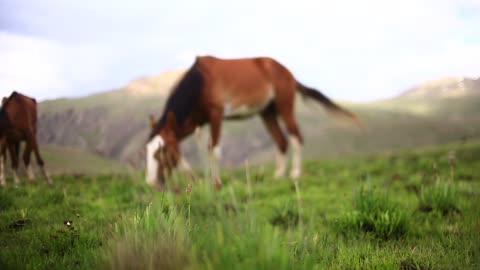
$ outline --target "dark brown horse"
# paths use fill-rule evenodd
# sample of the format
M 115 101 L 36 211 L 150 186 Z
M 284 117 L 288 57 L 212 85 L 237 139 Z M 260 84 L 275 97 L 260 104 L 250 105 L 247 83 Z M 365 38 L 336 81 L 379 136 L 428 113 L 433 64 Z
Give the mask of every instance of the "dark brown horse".
M 34 152 L 38 164 L 44 177 L 45 177 L 48 183 L 52 182 L 44 167 L 44 162 L 40 156 L 39 149 L 36 137 L 37 131 L 37 104 L 35 99 L 26 96 L 14 91 L 8 98 L 4 98 L 0 114 L 0 144 L 1 148 L 0 157 L 0 184 L 5 185 L 4 163 L 6 160 L 6 150 L 8 149 L 11 158 L 11 162 L 13 170 L 14 183 L 19 185 L 18 170 L 20 142 L 24 141 L 26 142 L 23 159 L 29 180 L 34 180 L 34 175 L 31 167 L 29 166 L 31 153 Z
M 289 70 L 274 59 L 265 57 L 258 58 L 222 59 L 210 56 L 196 57 L 195 62 L 179 82 L 169 97 L 162 116 L 153 126 L 146 147 L 146 182 L 153 186 L 163 188 L 166 176 L 177 166 L 185 163 L 181 157 L 179 147 L 181 141 L 194 132 L 196 128 L 208 123 L 210 128 L 210 136 L 209 148 L 211 163 L 216 165 L 212 170 L 213 178 L 216 184 L 221 184 L 219 176 L 218 161 L 220 154 L 219 142 L 221 133 L 222 119 L 243 119 L 259 114 L 277 146 L 275 177 L 280 177 L 284 175 L 286 167 L 286 156 L 288 141 L 281 129 L 278 121 L 279 117 L 285 123 L 293 150 L 292 166 L 290 177 L 297 180 L 301 174 L 301 146 L 303 142 L 302 136 L 295 119 L 294 113 L 295 96 L 298 91 L 304 97 L 311 98 L 324 105 L 327 110 L 335 115 L 344 117 L 357 123 L 361 121 L 352 113 L 342 108 L 318 91 L 303 85 L 297 81 Z

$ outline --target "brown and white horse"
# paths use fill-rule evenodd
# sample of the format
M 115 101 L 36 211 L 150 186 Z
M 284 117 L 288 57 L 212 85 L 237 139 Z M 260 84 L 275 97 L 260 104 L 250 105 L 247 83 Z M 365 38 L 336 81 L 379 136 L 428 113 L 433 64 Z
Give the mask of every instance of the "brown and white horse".
M 219 143 L 223 119 L 243 119 L 259 114 L 277 146 L 275 178 L 285 175 L 286 165 L 286 155 L 288 142 L 279 125 L 278 118 L 282 119 L 286 126 L 293 151 L 292 166 L 290 177 L 297 180 L 301 174 L 301 146 L 303 142 L 302 136 L 295 119 L 294 112 L 295 96 L 298 91 L 302 96 L 314 99 L 323 105 L 328 111 L 360 124 L 360 120 L 353 114 L 337 105 L 317 90 L 307 87 L 298 82 L 287 68 L 272 58 L 262 57 L 257 58 L 223 59 L 210 56 L 196 57 L 195 62 L 179 82 L 168 98 L 163 114 L 157 122 L 152 124 L 152 129 L 146 145 L 146 182 L 152 186 L 163 188 L 165 183 L 165 178 L 178 165 L 182 166 L 187 163 L 182 159 L 180 154 L 179 143 L 194 132 L 196 128 L 208 123 L 210 128 L 209 155 L 213 164 L 217 164 L 220 157 Z M 212 169 L 215 183 L 220 184 L 218 165 Z
M 4 164 L 6 160 L 6 151 L 8 147 L 11 160 L 15 185 L 20 183 L 17 172 L 18 168 L 20 143 L 24 140 L 26 143 L 23 159 L 29 180 L 34 180 L 34 175 L 31 167 L 29 166 L 31 153 L 34 152 L 38 164 L 44 177 L 45 177 L 48 183 L 52 182 L 44 167 L 44 162 L 40 156 L 39 149 L 36 137 L 37 131 L 37 104 L 35 99 L 26 96 L 14 91 L 8 98 L 4 98 L 2 102 L 2 107 L 0 111 L 0 185 L 6 185 L 4 169 Z

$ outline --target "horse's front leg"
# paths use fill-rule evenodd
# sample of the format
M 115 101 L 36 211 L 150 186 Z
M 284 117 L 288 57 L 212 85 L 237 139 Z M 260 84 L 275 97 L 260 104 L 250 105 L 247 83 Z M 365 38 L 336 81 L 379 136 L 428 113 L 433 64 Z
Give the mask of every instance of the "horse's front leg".
M 221 127 L 223 112 L 222 110 L 213 110 L 210 114 L 210 126 L 211 138 L 208 147 L 212 181 L 213 181 L 216 188 L 220 190 L 222 183 L 220 176 L 220 172 L 219 163 L 221 156 L 221 151 L 219 143 L 220 139 Z
M 192 180 L 196 180 L 197 178 L 191 166 L 185 158 L 181 157 L 178 162 L 178 168 L 182 171 L 189 175 L 189 176 Z
M 0 138 L 0 185 L 2 186 L 6 186 L 5 169 L 5 167 L 7 155 L 6 150 L 7 152 L 7 143 L 5 135 Z

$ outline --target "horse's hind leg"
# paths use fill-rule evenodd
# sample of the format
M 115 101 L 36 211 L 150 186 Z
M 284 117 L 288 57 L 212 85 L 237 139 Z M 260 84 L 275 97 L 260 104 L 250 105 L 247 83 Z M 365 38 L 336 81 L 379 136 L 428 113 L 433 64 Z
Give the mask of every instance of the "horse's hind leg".
M 292 167 L 290 173 L 290 177 L 293 179 L 297 179 L 301 176 L 302 158 L 302 149 L 303 139 L 294 116 L 294 97 L 295 93 L 294 88 L 288 88 L 283 91 L 278 91 L 282 96 L 277 96 L 275 102 L 278 112 L 284 121 L 288 130 L 290 143 L 292 147 Z M 294 91 L 287 91 L 291 89 Z
M 15 185 L 16 185 L 20 184 L 20 180 L 18 176 L 18 150 L 19 144 L 17 143 L 8 143 L 8 149 L 10 154 L 13 172 L 13 176 Z
M 39 148 L 36 140 L 35 137 L 32 136 L 31 135 L 27 141 L 27 147 L 31 147 L 35 155 L 36 160 L 38 165 L 39 166 L 44 177 L 49 184 L 53 184 L 52 180 L 49 175 L 44 166 L 44 162 L 40 155 L 39 150 Z
M 31 145 L 27 143 L 24 150 L 23 159 L 25 167 L 27 174 L 28 180 L 33 181 L 35 180 L 35 177 L 33 171 L 32 166 L 30 166 L 30 159 L 32 151 L 32 149 Z
M 302 136 L 299 130 L 293 115 L 290 117 L 288 117 L 284 120 L 288 129 L 290 137 L 290 143 L 292 147 L 292 167 L 290 173 L 290 177 L 293 179 L 297 179 L 301 176 L 302 158 L 302 145 L 303 141 Z
M 272 104 L 268 106 L 266 110 L 261 113 L 261 116 L 264 124 L 277 146 L 276 153 L 276 167 L 274 175 L 275 178 L 283 177 L 285 173 L 286 167 L 286 158 L 288 143 L 282 131 L 278 122 L 277 117 L 278 116 L 276 112 L 275 106 L 272 102 Z

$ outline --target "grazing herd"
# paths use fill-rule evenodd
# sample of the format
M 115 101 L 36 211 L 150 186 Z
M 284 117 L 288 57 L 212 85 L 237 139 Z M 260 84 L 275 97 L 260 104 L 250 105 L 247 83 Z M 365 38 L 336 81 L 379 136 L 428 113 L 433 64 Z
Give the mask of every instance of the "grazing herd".
M 290 177 L 297 180 L 300 176 L 302 159 L 301 150 L 303 139 L 295 118 L 295 97 L 297 92 L 306 98 L 310 98 L 320 103 L 335 116 L 343 117 L 357 124 L 362 124 L 357 116 L 334 103 L 323 94 L 298 82 L 290 71 L 276 60 L 265 57 L 233 59 L 222 59 L 210 56 L 196 57 L 194 63 L 175 87 L 168 98 L 162 115 L 158 121 L 151 121 L 152 128 L 146 144 L 146 182 L 156 189 L 165 189 L 165 180 L 178 165 L 189 170 L 190 166 L 180 155 L 180 143 L 201 126 L 208 125 L 210 129 L 209 156 L 213 181 L 217 187 L 221 186 L 218 162 L 220 158 L 220 141 L 223 119 L 243 119 L 259 115 L 277 147 L 275 178 L 284 176 L 286 168 L 288 142 L 292 147 L 293 153 Z M 24 141 L 26 145 L 23 155 L 23 159 L 29 180 L 35 179 L 30 164 L 30 156 L 33 151 L 42 173 L 48 183 L 52 182 L 44 167 L 44 163 L 40 155 L 36 137 L 37 129 L 37 106 L 36 100 L 14 91 L 9 97 L 4 99 L 0 113 L 0 176 L 1 186 L 6 184 L 4 172 L 7 150 L 11 158 L 14 182 L 19 183 L 18 172 L 20 143 Z M 282 120 L 288 133 L 288 140 L 283 131 L 278 120 Z

